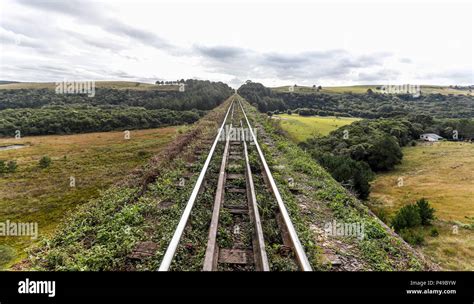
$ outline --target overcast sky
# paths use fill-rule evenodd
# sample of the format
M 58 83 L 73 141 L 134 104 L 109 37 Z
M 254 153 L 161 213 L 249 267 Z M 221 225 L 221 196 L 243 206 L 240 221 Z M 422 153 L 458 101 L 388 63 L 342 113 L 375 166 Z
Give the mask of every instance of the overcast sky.
M 400 1 L 396 3 L 385 1 L 313 1 L 309 2 L 249 0 L 236 2 L 226 1 L 135 1 L 88 1 L 78 0 L 68 1 L 0 0 L 0 52 L 0 79 L 24 81 L 95 80 L 128 80 L 149 82 L 192 78 L 222 81 L 237 87 L 247 79 L 261 82 L 268 86 L 291 84 L 311 85 L 398 84 L 474 84 L 473 65 L 473 1 Z

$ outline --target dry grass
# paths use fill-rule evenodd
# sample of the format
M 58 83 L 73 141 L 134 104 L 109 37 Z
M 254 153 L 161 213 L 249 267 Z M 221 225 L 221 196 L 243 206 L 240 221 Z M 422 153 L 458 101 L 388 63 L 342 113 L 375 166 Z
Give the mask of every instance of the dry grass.
M 426 197 L 436 209 L 438 218 L 449 221 L 465 221 L 466 217 L 474 217 L 474 145 L 467 143 L 439 142 L 432 145 L 424 144 L 413 147 L 403 148 L 404 157 L 401 165 L 391 172 L 379 175 L 373 184 L 372 197 L 383 200 L 390 211 L 398 210 L 402 205 L 413 202 L 422 197 Z M 397 187 L 398 178 L 403 178 L 403 187 Z
M 15 144 L 24 144 L 28 146 L 20 149 L 0 151 L 0 160 L 15 160 L 18 164 L 17 172 L 3 175 L 0 179 L 0 223 L 8 220 L 15 222 L 38 222 L 40 235 L 47 235 L 54 231 L 60 221 L 67 212 L 97 196 L 99 191 L 120 180 L 136 167 L 144 163 L 153 155 L 164 149 L 175 137 L 179 127 L 168 127 L 159 129 L 137 130 L 131 131 L 129 140 L 124 139 L 124 132 L 108 132 L 58 136 L 43 136 L 27 137 L 20 140 L 0 138 L 0 146 Z M 24 257 L 24 250 L 34 242 L 30 238 L 8 237 L 0 237 L 0 261 L 2 261 L 2 253 L 13 248 L 16 252 L 12 262 Z M 38 168 L 38 160 L 45 155 L 51 156 L 52 162 L 49 168 L 44 169 Z M 75 178 L 76 187 L 70 187 L 70 176 Z
M 437 219 L 435 226 L 441 234 L 437 237 L 430 237 L 428 232 L 424 233 L 427 235 L 426 243 L 421 249 L 444 268 L 452 270 L 474 270 L 474 230 L 470 229 L 459 228 L 459 234 L 452 234 L 452 225 L 473 225 L 474 215 L 474 145 L 467 143 L 439 142 L 431 144 L 424 143 L 417 146 L 404 148 L 404 158 L 401 165 L 391 172 L 378 175 L 372 186 L 371 200 L 373 207 L 385 209 L 390 217 L 403 205 L 414 202 L 420 198 L 425 197 L 436 210 Z M 403 186 L 398 187 L 398 178 L 403 178 Z

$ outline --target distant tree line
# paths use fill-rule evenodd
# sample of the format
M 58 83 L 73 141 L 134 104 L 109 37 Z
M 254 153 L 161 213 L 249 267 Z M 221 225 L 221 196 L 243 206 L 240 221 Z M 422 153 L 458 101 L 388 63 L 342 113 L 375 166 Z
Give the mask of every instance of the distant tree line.
M 259 83 L 247 82 L 238 89 L 238 93 L 257 107 L 261 112 L 276 111 L 283 112 L 289 110 L 299 110 L 305 115 L 338 116 L 347 116 L 367 118 L 397 117 L 412 114 L 427 114 L 436 118 L 474 118 L 474 97 L 463 95 L 450 95 L 432 94 L 415 97 L 411 94 L 385 94 L 370 92 L 363 94 L 344 93 L 336 94 L 329 94 L 316 92 L 310 93 L 275 92 Z
M 221 82 L 215 82 L 195 80 L 182 80 L 186 85 L 185 93 L 176 91 L 97 89 L 94 97 L 89 97 L 84 94 L 56 94 L 54 90 L 48 89 L 32 89 L 0 90 L 0 136 L 14 136 L 16 130 L 20 130 L 22 135 L 69 134 L 102 131 L 151 128 L 195 122 L 209 110 L 217 106 L 230 96 L 233 92 L 232 88 Z
M 207 112 L 199 110 L 185 111 L 179 111 L 164 109 L 149 110 L 141 107 L 113 106 L 106 106 L 96 107 L 83 105 L 75 106 L 51 106 L 35 109 L 28 108 L 24 109 L 11 109 L 0 111 L 0 136 L 9 137 L 15 136 L 15 131 L 20 130 L 21 134 L 25 136 L 37 135 L 60 134 L 69 134 L 93 132 L 117 130 L 154 128 L 195 122 Z
M 192 109 L 209 110 L 217 106 L 233 93 L 232 88 L 221 82 L 215 82 L 195 80 L 190 79 L 185 81 L 186 87 L 184 92 L 173 91 L 145 90 L 138 90 L 99 88 L 96 89 L 94 97 L 89 97 L 85 94 L 56 94 L 54 90 L 48 89 L 20 89 L 0 90 L 0 110 L 19 108 L 39 108 L 48 105 L 65 105 L 84 104 L 96 106 L 107 105 L 115 105 L 139 107 L 151 109 L 192 110 Z

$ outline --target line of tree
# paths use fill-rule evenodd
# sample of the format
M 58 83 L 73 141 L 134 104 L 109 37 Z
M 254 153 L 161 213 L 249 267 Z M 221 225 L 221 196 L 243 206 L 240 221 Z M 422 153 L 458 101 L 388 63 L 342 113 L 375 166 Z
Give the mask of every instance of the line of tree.
M 283 112 L 288 110 L 305 109 L 310 109 L 314 110 L 315 115 L 348 116 L 367 118 L 375 118 L 405 116 L 411 114 L 429 114 L 436 118 L 474 118 L 474 97 L 463 95 L 453 95 L 431 94 L 416 97 L 411 94 L 385 94 L 369 92 L 364 94 L 343 93 L 337 94 L 330 94 L 317 92 L 309 93 L 275 92 L 259 83 L 247 82 L 238 89 L 238 93 L 248 100 L 262 112 L 275 111 Z
M 172 91 L 163 91 L 150 89 L 146 90 L 113 89 L 105 88 L 96 88 L 94 97 L 88 97 L 87 94 L 56 94 L 54 89 L 18 89 L 0 90 L 0 110 L 22 108 L 39 108 L 48 105 L 65 105 L 84 104 L 96 106 L 107 105 L 117 105 L 139 107 L 143 107 L 149 109 L 193 110 L 191 109 L 210 110 L 217 106 L 233 93 L 233 90 L 227 85 L 221 82 L 214 82 L 189 79 L 185 81 L 186 86 L 184 92 Z
M 183 111 L 179 111 L 164 109 L 149 110 L 141 107 L 113 106 L 105 106 L 97 107 L 82 105 L 77 106 L 50 106 L 34 109 L 29 108 L 21 109 L 11 109 L 0 111 L 0 136 L 9 137 L 14 137 L 18 129 L 22 136 L 58 134 L 69 134 L 121 130 L 154 128 L 195 122 L 207 112 L 199 110 Z

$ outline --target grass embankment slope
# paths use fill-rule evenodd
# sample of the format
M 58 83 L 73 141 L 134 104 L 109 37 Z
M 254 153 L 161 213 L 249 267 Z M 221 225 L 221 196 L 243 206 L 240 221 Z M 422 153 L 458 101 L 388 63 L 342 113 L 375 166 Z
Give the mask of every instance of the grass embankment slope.
M 352 123 L 352 122 L 360 120 L 359 118 L 339 117 L 327 116 L 328 117 L 316 116 L 301 116 L 297 114 L 287 115 L 289 114 L 281 114 L 272 116 L 276 119 L 280 121 L 281 128 L 288 133 L 289 136 L 297 143 L 307 140 L 309 138 L 316 136 L 323 136 L 327 135 L 332 131 L 341 127 Z
M 27 267 L 35 269 L 58 270 L 156 270 L 159 265 L 191 192 L 207 153 L 198 153 L 209 149 L 209 139 L 212 139 L 230 101 L 230 99 L 208 114 L 186 133 L 178 137 L 176 145 L 182 147 L 168 154 L 174 157 L 163 160 L 159 157 L 147 165 L 143 171 L 136 174 L 122 185 L 111 188 L 98 199 L 89 203 L 77 213 L 65 221 L 63 227 L 55 236 L 38 248 L 31 257 Z M 421 256 L 384 226 L 369 210 L 342 187 L 308 155 L 282 135 L 275 121 L 258 112 L 255 108 L 245 103 L 249 117 L 258 129 L 260 143 L 289 212 L 314 269 L 319 270 L 419 270 L 431 267 Z M 201 270 L 212 207 L 215 180 L 210 180 L 195 205 L 190 221 L 190 230 L 186 229 L 174 262 L 172 270 Z M 331 236 L 324 233 L 323 226 L 334 219 L 340 222 L 361 223 L 365 225 L 365 239 Z M 147 255 L 136 258 L 137 248 L 149 248 Z M 218 173 L 219 157 L 211 163 L 211 169 Z M 287 181 L 290 176 L 296 183 L 291 188 Z M 180 186 L 179 180 L 184 177 L 186 186 Z
M 22 144 L 27 146 L 20 149 L 0 151 L 0 160 L 15 160 L 19 166 L 16 172 L 4 174 L 0 179 L 0 223 L 9 220 L 13 222 L 38 222 L 40 236 L 46 236 L 53 232 L 65 215 L 76 207 L 98 196 L 99 192 L 118 180 L 122 179 L 125 174 L 143 163 L 152 155 L 161 151 L 166 144 L 172 141 L 181 127 L 170 127 L 158 129 L 136 130 L 130 132 L 130 139 L 124 139 L 124 132 L 108 132 L 58 136 L 36 136 L 19 139 L 12 139 L 0 138 L 0 146 Z M 8 266 L 26 256 L 25 249 L 34 242 L 28 237 L 0 237 L 0 268 Z M 43 155 L 48 155 L 52 160 L 51 166 L 44 169 L 39 168 L 38 161 Z M 75 187 L 70 186 L 72 176 L 75 182 Z
M 64 220 L 57 232 L 54 236 L 44 239 L 41 243 L 19 267 L 23 269 L 57 270 L 156 270 L 177 224 L 207 155 L 206 150 L 210 144 L 204 140 L 212 140 L 230 102 L 230 99 L 213 110 L 183 133 L 179 135 L 162 151 L 149 160 L 145 166 L 122 178 L 122 182 L 114 185 L 105 191 L 96 199 L 89 201 L 76 212 Z M 195 248 L 191 246 L 188 251 L 193 259 L 200 259 L 194 252 Z M 193 220 L 192 224 L 206 226 L 209 222 Z M 213 201 L 208 194 L 202 198 L 209 203 Z M 196 207 L 207 202 L 197 201 Z M 191 242 L 184 237 L 183 242 Z M 201 231 L 207 232 L 204 227 Z
M 109 89 L 119 89 L 126 90 L 124 89 L 135 90 L 148 90 L 171 91 L 177 91 L 180 87 L 177 85 L 157 85 L 149 83 L 134 82 L 126 81 L 95 81 L 95 88 L 98 89 L 102 88 Z M 0 84 L 0 89 L 50 89 L 54 90 L 56 87 L 56 82 L 18 82 L 16 83 L 12 83 Z
M 321 90 L 318 91 L 314 88 L 310 86 L 297 86 L 292 89 L 294 93 L 310 94 L 315 93 L 338 94 L 350 93 L 355 94 L 362 94 L 367 93 L 367 89 L 371 89 L 374 93 L 383 92 L 377 88 L 383 85 L 355 85 L 353 86 L 323 86 Z M 448 95 L 450 94 L 459 95 L 457 94 L 464 95 L 470 94 L 468 90 L 460 90 L 446 86 L 424 85 L 420 85 L 422 94 L 437 94 Z M 276 92 L 290 92 L 290 86 L 283 86 L 279 87 L 270 88 Z
M 403 205 L 414 202 L 424 196 L 436 210 L 437 221 L 433 225 L 439 230 L 439 236 L 433 237 L 429 232 L 432 227 L 427 227 L 422 231 L 425 235 L 426 244 L 420 247 L 424 252 L 447 269 L 454 270 L 474 270 L 474 143 L 437 142 L 432 144 L 424 143 L 414 147 L 407 147 L 403 149 L 404 157 L 402 163 L 391 172 L 378 175 L 372 186 L 371 200 L 374 208 L 383 209 L 391 216 Z M 453 224 L 458 226 L 458 234 L 453 233 Z M 399 178 L 403 178 L 403 184 L 400 188 L 398 184 Z

